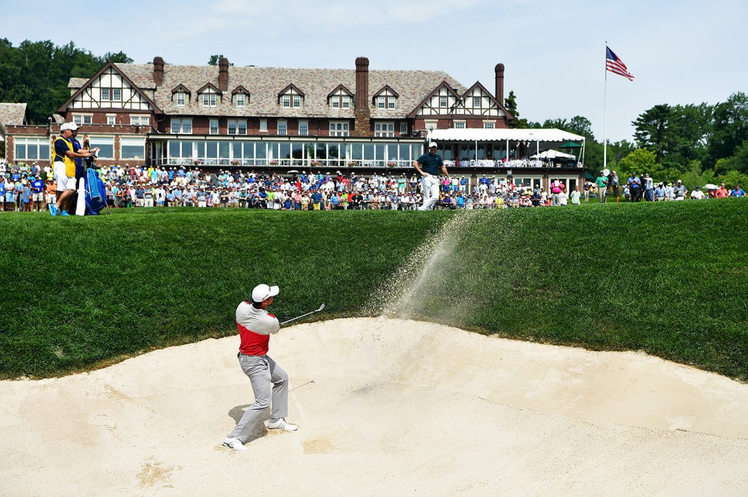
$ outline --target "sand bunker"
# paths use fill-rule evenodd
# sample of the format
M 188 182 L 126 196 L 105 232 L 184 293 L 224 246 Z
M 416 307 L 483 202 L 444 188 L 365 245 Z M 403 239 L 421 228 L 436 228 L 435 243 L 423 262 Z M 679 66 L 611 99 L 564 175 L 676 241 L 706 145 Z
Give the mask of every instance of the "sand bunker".
M 233 452 L 219 445 L 252 400 L 251 387 L 236 361 L 237 336 L 153 352 L 98 371 L 51 380 L 0 382 L 0 495 L 218 495 L 267 494 L 276 496 L 461 495 L 747 495 L 748 487 L 748 387 L 725 378 L 636 353 L 599 353 L 491 338 L 428 323 L 381 319 L 325 321 L 286 329 L 271 340 L 271 355 L 290 373 L 290 420 L 300 426 L 298 433 L 257 432 L 245 452 Z

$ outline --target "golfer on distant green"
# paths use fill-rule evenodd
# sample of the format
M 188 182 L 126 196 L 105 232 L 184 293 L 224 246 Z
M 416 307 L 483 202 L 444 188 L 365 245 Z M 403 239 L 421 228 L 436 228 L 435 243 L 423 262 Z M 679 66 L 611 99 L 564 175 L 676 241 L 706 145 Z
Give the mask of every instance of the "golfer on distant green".
M 236 319 L 241 341 L 238 357 L 241 368 L 250 379 L 255 397 L 254 403 L 250 405 L 237 425 L 222 444 L 235 450 L 246 450 L 245 443 L 256 426 L 260 423 L 267 408 L 272 405 L 272 413 L 267 428 L 287 431 L 296 431 L 297 427 L 285 421 L 288 411 L 288 375 L 268 354 L 270 334 L 278 333 L 280 326 L 277 318 L 265 310 L 279 293 L 279 287 L 260 284 L 252 290 L 253 303 L 243 302 L 236 309 Z
M 441 156 L 437 154 L 437 145 L 434 141 L 429 144 L 429 152 L 418 158 L 412 165 L 422 177 L 422 185 L 423 203 L 419 210 L 423 211 L 430 210 L 439 199 L 439 168 L 448 179 L 449 174 Z

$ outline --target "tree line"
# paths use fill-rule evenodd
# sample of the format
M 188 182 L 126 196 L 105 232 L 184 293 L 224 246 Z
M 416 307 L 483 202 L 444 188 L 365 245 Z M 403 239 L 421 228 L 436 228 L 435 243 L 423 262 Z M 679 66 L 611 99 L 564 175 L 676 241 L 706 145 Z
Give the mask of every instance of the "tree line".
M 68 86 L 69 78 L 73 77 L 90 78 L 105 64 L 110 61 L 121 63 L 134 62 L 124 52 L 108 53 L 100 57 L 78 47 L 72 42 L 62 46 L 56 46 L 50 41 L 24 41 L 15 47 L 6 39 L 0 39 L 0 102 L 13 103 L 27 103 L 28 118 L 31 124 L 46 124 L 48 119 L 71 95 Z
M 682 105 L 659 104 L 643 112 L 632 123 L 635 129 L 633 143 L 626 140 L 608 143 L 608 169 L 617 171 L 619 178 L 627 178 L 634 170 L 640 175 L 647 171 L 656 181 L 675 182 L 681 178 L 689 188 L 724 181 L 729 185 L 748 184 L 748 95 L 742 92 L 736 92 L 725 101 L 711 105 L 706 103 Z M 512 126 L 518 128 L 556 128 L 584 136 L 586 140 L 585 169 L 594 176 L 603 168 L 603 143 L 596 139 L 591 129 L 592 123 L 584 116 L 576 116 L 570 119 L 548 119 L 541 123 L 529 121 L 520 117 L 517 108 L 517 97 L 511 90 L 506 100 L 506 106 L 516 119 Z

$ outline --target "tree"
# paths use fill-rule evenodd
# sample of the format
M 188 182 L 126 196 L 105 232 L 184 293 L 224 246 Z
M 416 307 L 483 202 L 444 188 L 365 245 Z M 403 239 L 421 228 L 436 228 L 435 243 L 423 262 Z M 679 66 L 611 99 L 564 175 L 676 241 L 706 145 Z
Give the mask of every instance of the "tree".
M 720 159 L 717 163 L 715 168 L 717 172 L 723 174 L 732 171 L 737 171 L 741 173 L 748 174 L 748 139 L 745 139 L 737 149 L 734 155 L 726 159 Z
M 133 59 L 129 58 L 124 52 L 121 51 L 116 53 L 107 52 L 103 57 L 104 62 L 110 62 L 126 64 L 130 64 L 134 62 Z
M 657 173 L 662 171 L 655 171 L 656 167 L 656 154 L 648 149 L 642 148 L 637 148 L 625 157 L 621 159 L 617 166 L 617 174 L 623 184 L 630 177 L 632 172 L 636 172 L 639 177 L 645 172 L 651 174 L 654 179 Z
M 669 126 L 671 115 L 671 107 L 666 104 L 660 104 L 653 107 L 642 114 L 632 123 L 636 129 L 635 134 L 636 143 L 639 148 L 647 148 L 655 153 L 655 162 L 661 163 L 668 150 L 669 130 Z
M 509 128 L 524 129 L 528 128 L 528 123 L 527 119 L 520 119 L 520 115 L 517 107 L 516 96 L 514 91 L 510 91 L 507 97 L 506 97 L 504 105 L 507 111 L 515 117 L 514 121 L 510 122 L 509 124 Z
M 223 53 L 219 55 L 211 55 L 209 61 L 208 60 L 208 65 L 215 66 L 217 66 L 220 58 L 224 58 L 224 57 Z M 229 62 L 229 66 L 233 66 L 234 64 Z
M 713 114 L 713 133 L 708 145 L 708 153 L 710 161 L 715 165 L 719 159 L 728 158 L 736 154 L 737 149 L 748 139 L 748 97 L 745 93 L 739 92 L 730 96 L 726 102 L 715 104 Z

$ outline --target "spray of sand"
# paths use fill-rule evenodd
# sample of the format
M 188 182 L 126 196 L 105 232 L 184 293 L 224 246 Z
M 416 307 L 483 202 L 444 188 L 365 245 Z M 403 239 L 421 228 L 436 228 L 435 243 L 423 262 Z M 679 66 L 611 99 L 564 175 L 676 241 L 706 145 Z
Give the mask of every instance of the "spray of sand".
M 448 322 L 452 324 L 462 324 L 474 304 L 474 300 L 461 298 L 458 282 L 468 278 L 479 269 L 480 264 L 472 255 L 463 253 L 464 240 L 470 236 L 471 228 L 477 217 L 483 217 L 477 212 L 463 211 L 458 213 L 441 227 L 439 232 L 429 235 L 426 240 L 409 258 L 404 265 L 397 269 L 394 276 L 376 293 L 375 300 L 369 306 L 372 314 L 394 318 L 427 320 L 437 322 Z

